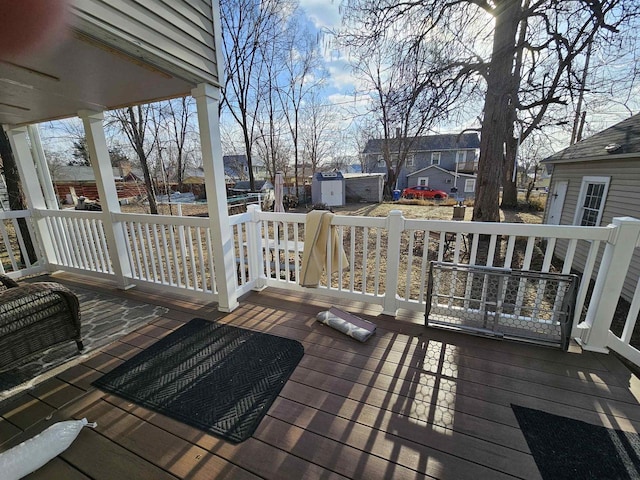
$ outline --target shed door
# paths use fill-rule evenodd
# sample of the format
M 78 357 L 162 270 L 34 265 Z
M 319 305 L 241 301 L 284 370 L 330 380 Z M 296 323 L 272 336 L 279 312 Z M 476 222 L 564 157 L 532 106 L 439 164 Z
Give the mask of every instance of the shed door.
M 547 220 L 547 224 L 559 225 L 563 208 L 568 185 L 568 181 L 560 181 L 555 184 L 553 193 L 551 195 L 549 206 L 549 212 Z
M 342 182 L 336 181 L 324 181 L 320 182 L 321 188 L 321 192 L 322 202 L 327 204 L 329 206 L 342 206 L 342 195 L 341 186 Z

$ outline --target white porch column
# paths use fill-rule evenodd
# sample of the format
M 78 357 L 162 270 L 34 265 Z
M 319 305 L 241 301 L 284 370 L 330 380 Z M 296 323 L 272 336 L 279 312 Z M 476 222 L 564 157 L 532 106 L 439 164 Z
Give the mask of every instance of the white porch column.
M 28 125 L 28 131 L 29 137 L 31 141 L 32 151 L 36 165 L 38 176 L 43 192 L 45 201 L 48 209 L 53 210 L 58 210 L 59 208 L 58 199 L 55 192 L 49 169 L 37 125 Z
M 628 217 L 613 218 L 612 224 L 617 227 L 614 240 L 606 245 L 594 287 L 590 304 L 584 322 L 578 325 L 578 329 L 582 330 L 581 338 L 576 339 L 583 349 L 603 353 L 608 353 L 607 347 L 610 327 L 632 257 L 640 235 L 640 220 Z
M 87 146 L 92 168 L 95 176 L 102 212 L 102 219 L 110 255 L 111 265 L 116 278 L 116 282 L 119 288 L 126 289 L 133 287 L 129 282 L 131 272 L 128 253 L 129 247 L 120 222 L 113 221 L 111 214 L 121 212 L 103 126 L 104 116 L 102 112 L 83 110 L 77 113 L 83 123 L 87 141 Z
M 238 307 L 236 288 L 236 276 L 235 260 L 227 204 L 222 149 L 220 139 L 220 133 L 218 113 L 220 94 L 219 88 L 206 84 L 201 84 L 191 92 L 196 101 L 201 142 L 202 160 L 204 169 L 208 208 L 214 260 L 215 277 L 218 293 L 218 310 L 228 313 Z
M 16 127 L 14 128 L 5 128 L 8 137 L 16 160 L 18 170 L 22 184 L 28 207 L 32 210 L 38 243 L 39 243 L 45 256 L 45 260 L 47 269 L 51 269 L 51 261 L 56 259 L 55 250 L 48 229 L 45 218 L 40 217 L 35 210 L 46 210 L 47 206 L 39 180 L 34 161 L 27 139 L 27 127 Z

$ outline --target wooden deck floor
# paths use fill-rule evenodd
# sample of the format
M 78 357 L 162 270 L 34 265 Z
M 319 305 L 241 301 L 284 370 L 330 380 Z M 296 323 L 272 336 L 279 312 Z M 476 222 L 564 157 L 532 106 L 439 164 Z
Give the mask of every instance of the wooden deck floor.
M 215 307 L 132 291 L 122 292 L 81 281 L 78 285 L 95 289 L 96 295 L 132 298 L 170 308 L 161 319 L 134 332 L 84 362 L 53 377 L 27 393 L 0 405 L 0 451 L 36 434 L 55 421 L 85 417 L 98 423 L 96 430 L 85 428 L 69 449 L 28 478 L 39 479 L 241 479 L 248 478 L 287 479 L 408 479 L 431 478 L 464 479 L 541 478 L 510 405 L 516 404 L 611 427 L 640 432 L 639 386 L 637 379 L 613 356 L 582 353 L 574 345 L 569 353 L 541 347 L 498 341 L 421 327 L 419 317 L 406 316 L 398 320 L 376 315 L 364 305 L 342 303 L 342 307 L 377 322 L 379 332 L 363 345 L 316 322 L 314 315 L 335 303 L 316 296 L 293 294 L 272 289 L 250 294 L 232 314 L 217 313 Z M 192 318 L 201 317 L 299 340 L 306 347 L 303 359 L 251 439 L 236 446 L 91 387 L 92 381 Z M 62 281 L 72 288 L 78 277 L 66 276 Z

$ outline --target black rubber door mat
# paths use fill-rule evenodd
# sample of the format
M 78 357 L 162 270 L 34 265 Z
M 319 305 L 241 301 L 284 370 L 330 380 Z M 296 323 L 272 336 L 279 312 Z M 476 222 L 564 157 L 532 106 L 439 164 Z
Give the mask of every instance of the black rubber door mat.
M 298 341 L 195 318 L 94 382 L 95 386 L 157 412 L 235 443 L 242 442 L 251 436 L 304 354 L 304 347 Z
M 512 408 L 543 479 L 547 480 L 566 479 L 594 480 L 609 479 L 640 479 L 640 439 L 638 434 L 604 427 L 512 404 Z

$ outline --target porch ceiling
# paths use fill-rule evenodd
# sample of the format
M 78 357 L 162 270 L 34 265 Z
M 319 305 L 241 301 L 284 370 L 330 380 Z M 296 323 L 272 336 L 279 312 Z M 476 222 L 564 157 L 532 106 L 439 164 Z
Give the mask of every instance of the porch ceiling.
M 54 48 L 31 53 L 27 56 L 0 58 L 0 124 L 19 125 L 75 116 L 79 110 L 107 110 L 124 106 L 187 95 L 195 85 L 93 39 L 74 30 Z

